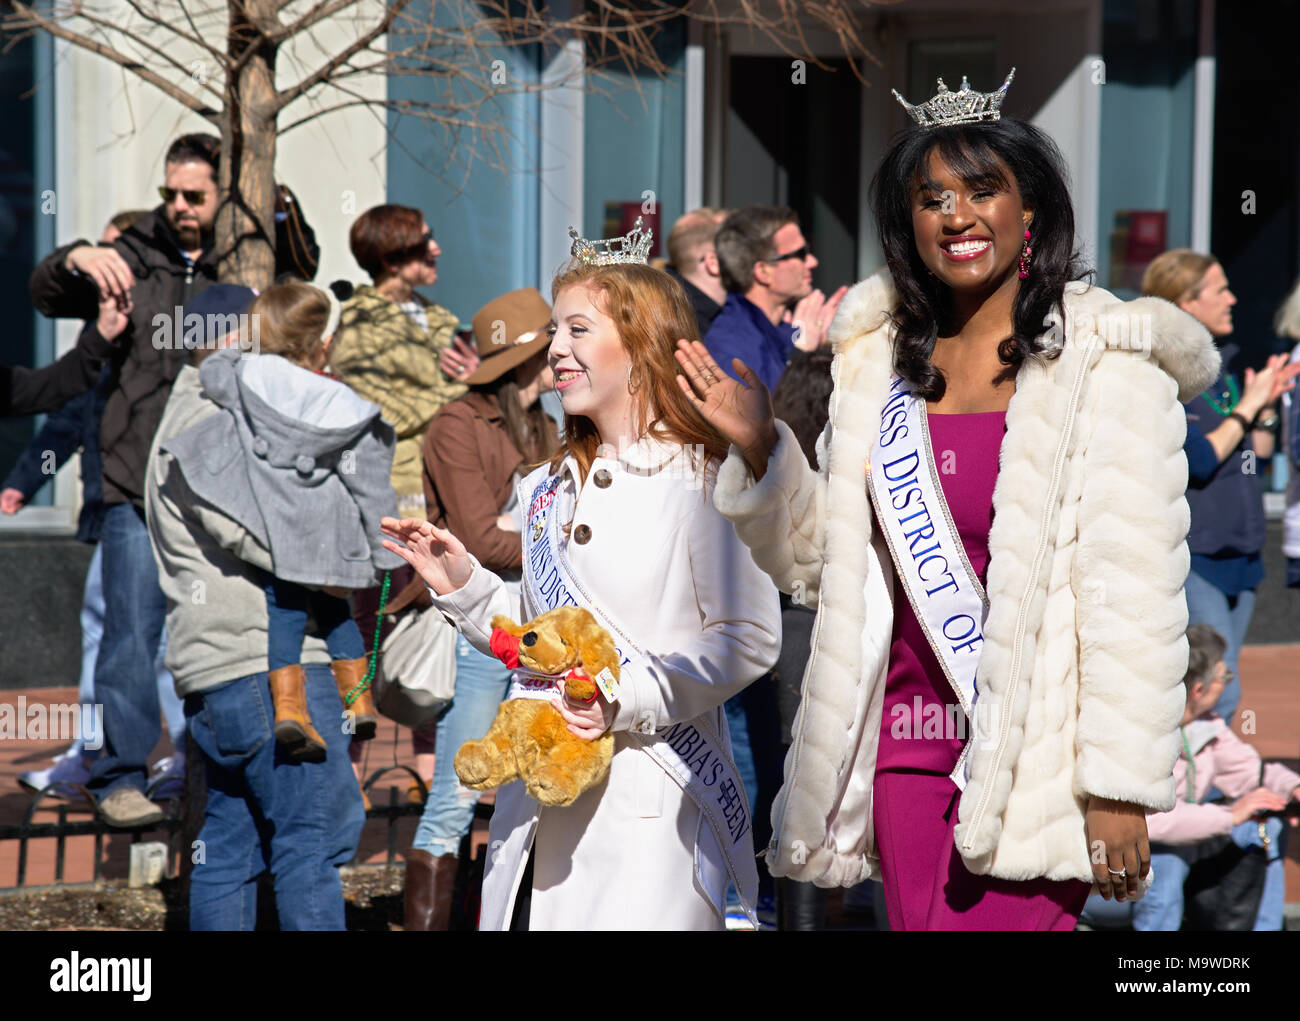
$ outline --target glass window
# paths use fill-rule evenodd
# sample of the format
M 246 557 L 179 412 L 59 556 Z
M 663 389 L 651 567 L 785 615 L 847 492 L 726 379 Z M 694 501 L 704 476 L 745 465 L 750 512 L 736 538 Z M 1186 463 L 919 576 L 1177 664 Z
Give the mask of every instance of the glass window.
M 639 214 L 655 233 L 651 257 L 666 254 L 666 233 L 684 210 L 685 70 L 686 21 L 678 18 L 665 24 L 654 40 L 656 52 L 671 73 L 662 79 L 644 68 L 630 74 L 612 64 L 589 72 L 584 108 L 584 202 L 582 232 L 586 237 L 611 237 L 626 232 Z

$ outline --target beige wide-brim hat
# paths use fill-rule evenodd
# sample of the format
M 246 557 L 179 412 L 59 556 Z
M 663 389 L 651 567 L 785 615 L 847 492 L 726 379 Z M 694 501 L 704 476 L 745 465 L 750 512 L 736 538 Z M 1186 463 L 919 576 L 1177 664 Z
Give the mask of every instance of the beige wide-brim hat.
M 472 323 L 480 365 L 476 371 L 461 381 L 469 385 L 480 385 L 493 382 L 549 346 L 549 338 L 545 329 L 551 318 L 551 307 L 536 288 L 524 288 L 499 296 L 482 308 L 473 318 Z

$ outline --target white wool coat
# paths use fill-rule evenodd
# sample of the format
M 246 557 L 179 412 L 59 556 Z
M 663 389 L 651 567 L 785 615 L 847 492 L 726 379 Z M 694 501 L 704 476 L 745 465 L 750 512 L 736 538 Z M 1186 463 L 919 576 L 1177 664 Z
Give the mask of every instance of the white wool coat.
M 1007 879 L 1093 880 L 1084 819 L 1089 796 L 1117 799 L 1161 812 L 1172 807 L 1187 654 L 1184 584 L 1188 569 L 1184 402 L 1202 391 L 1216 376 L 1220 358 L 1206 330 L 1175 306 L 1154 297 L 1123 303 L 1101 289 L 1070 283 L 1064 297 L 1064 316 L 1042 338 L 1058 356 L 1024 361 L 1007 412 L 989 539 L 988 611 L 978 669 L 981 694 L 955 840 L 969 871 Z M 848 886 L 880 873 L 873 833 L 873 788 L 896 594 L 893 563 L 870 509 L 865 472 L 892 373 L 894 288 L 885 274 L 876 274 L 849 291 L 832 325 L 834 389 L 818 472 L 811 470 L 784 424 L 766 473 L 756 484 L 735 447 L 719 472 L 714 502 L 777 585 L 818 610 L 783 788 L 773 808 L 774 838 L 766 856 L 772 873 L 827 886 Z M 1008 707 L 983 725 L 982 709 Z
M 490 828 L 491 849 L 484 879 L 480 929 L 508 929 L 529 854 L 534 856 L 530 927 L 535 930 L 720 929 L 725 889 L 706 891 L 695 880 L 696 856 L 705 854 L 699 809 L 628 732 L 648 735 L 679 721 L 726 727 L 719 706 L 774 666 L 780 647 L 780 609 L 776 589 L 757 567 L 708 498 L 712 480 L 700 474 L 685 447 L 645 439 L 614 456 L 596 458 L 581 485 L 574 459 L 565 458 L 554 513 L 575 527 L 565 543 L 575 579 L 646 654 L 622 667 L 611 766 L 607 777 L 567 807 L 540 807 L 517 780 L 499 789 Z M 482 653 L 490 655 L 490 620 L 496 613 L 527 621 L 543 610 L 476 563 L 467 584 L 433 602 Z M 543 465 L 518 484 L 526 521 L 531 496 L 550 470 Z M 736 849 L 754 867 L 749 836 Z

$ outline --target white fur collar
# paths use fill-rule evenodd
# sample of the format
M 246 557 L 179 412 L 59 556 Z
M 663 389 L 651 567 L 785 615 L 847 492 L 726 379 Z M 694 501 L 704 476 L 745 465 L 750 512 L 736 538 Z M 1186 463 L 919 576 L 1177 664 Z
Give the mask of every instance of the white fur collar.
M 1155 297 L 1143 297 L 1125 303 L 1104 289 L 1073 281 L 1066 286 L 1064 303 L 1067 322 L 1064 337 L 1058 325 L 1048 325 L 1043 336 L 1049 348 L 1059 348 L 1069 338 L 1077 341 L 1094 332 L 1100 335 L 1109 349 L 1133 351 L 1149 355 L 1178 384 L 1180 402 L 1190 401 L 1213 383 L 1220 369 L 1220 355 L 1208 331 L 1198 321 L 1171 303 Z M 881 270 L 855 285 L 846 295 L 828 332 L 837 354 L 855 345 L 884 326 L 897 302 L 897 293 L 887 270 Z

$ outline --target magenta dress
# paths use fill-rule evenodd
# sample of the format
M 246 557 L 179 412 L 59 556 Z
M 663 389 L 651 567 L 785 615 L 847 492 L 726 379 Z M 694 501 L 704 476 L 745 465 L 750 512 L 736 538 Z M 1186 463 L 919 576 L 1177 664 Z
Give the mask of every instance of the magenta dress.
M 949 778 L 964 745 L 964 723 L 954 727 L 947 705 L 957 706 L 956 721 L 963 720 L 958 701 L 921 629 L 905 593 L 896 587 L 895 615 L 874 788 L 874 826 L 889 919 L 894 930 L 1073 930 L 1090 888 L 1086 882 L 1035 880 L 1018 882 L 970 874 L 953 842 L 959 791 Z M 973 569 L 983 583 L 986 577 L 993 494 L 1005 424 L 1005 412 L 927 416 L 936 464 L 950 464 L 957 470 L 939 474 L 951 515 Z

